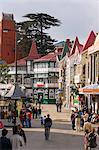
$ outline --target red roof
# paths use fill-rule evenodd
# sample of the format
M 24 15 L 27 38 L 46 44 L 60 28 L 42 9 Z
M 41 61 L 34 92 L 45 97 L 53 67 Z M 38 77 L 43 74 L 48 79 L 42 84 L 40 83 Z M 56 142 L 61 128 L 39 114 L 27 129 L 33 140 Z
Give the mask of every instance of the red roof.
M 18 59 L 17 64 L 22 66 L 25 65 L 26 65 L 26 61 L 25 58 L 23 58 L 19 60 Z
M 33 40 L 31 48 L 29 54 L 26 59 L 27 60 L 32 60 L 40 58 L 40 55 L 38 53 L 35 40 Z
M 25 58 L 21 58 L 23 59 L 17 60 L 17 65 L 20 66 L 26 66 L 26 62 Z M 14 63 L 10 64 L 10 66 L 15 66 L 15 61 Z
M 39 56 L 36 46 L 36 44 L 35 40 L 33 40 L 31 48 L 28 56 L 24 58 L 17 60 L 17 65 L 20 66 L 26 65 L 26 60 L 32 60 L 40 58 L 40 54 Z M 15 65 L 15 62 L 11 64 L 11 66 Z
M 33 62 L 40 62 L 53 61 L 55 62 L 56 60 L 56 56 L 57 54 L 53 52 L 49 53 L 48 54 L 44 56 L 39 59 L 38 59 Z
M 86 41 L 86 42 L 83 47 L 83 50 L 81 51 L 84 51 L 94 44 L 94 42 L 96 38 L 96 36 L 94 32 L 92 30 L 89 35 L 87 40 Z
M 79 43 L 78 37 L 76 37 L 74 44 L 70 51 L 70 55 L 69 56 L 73 55 L 75 52 L 76 47 L 77 47 L 80 54 L 82 51 L 83 45 Z

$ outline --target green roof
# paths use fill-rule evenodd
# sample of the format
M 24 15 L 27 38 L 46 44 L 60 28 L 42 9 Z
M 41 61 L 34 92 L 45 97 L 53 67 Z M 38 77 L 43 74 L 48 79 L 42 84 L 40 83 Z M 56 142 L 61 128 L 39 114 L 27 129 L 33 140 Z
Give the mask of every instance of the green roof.
M 64 47 L 61 57 L 62 60 L 63 58 L 64 56 L 65 58 L 67 51 L 68 53 L 69 49 L 67 44 L 66 41 Z

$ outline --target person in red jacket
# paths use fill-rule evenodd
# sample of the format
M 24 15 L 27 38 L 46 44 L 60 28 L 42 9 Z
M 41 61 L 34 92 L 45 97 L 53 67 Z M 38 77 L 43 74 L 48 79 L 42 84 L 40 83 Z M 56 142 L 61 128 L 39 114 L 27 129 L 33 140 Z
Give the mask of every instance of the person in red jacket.
M 27 111 L 26 114 L 27 125 L 26 126 L 30 128 L 31 128 L 31 119 L 32 115 L 31 111 Z
M 0 122 L 0 129 L 4 128 L 4 126 L 1 120 Z

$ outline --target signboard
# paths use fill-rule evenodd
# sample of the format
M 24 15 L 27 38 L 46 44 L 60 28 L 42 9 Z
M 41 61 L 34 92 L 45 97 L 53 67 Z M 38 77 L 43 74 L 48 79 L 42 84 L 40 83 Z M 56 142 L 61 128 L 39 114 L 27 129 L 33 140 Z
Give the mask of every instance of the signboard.
M 37 82 L 37 87 L 44 87 L 44 83 L 42 82 Z

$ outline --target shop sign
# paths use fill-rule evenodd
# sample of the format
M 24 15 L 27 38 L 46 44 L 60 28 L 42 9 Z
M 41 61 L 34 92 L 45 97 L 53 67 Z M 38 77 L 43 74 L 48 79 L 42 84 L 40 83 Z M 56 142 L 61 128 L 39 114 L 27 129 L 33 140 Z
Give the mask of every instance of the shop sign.
M 44 83 L 42 82 L 37 82 L 37 87 L 44 87 Z

